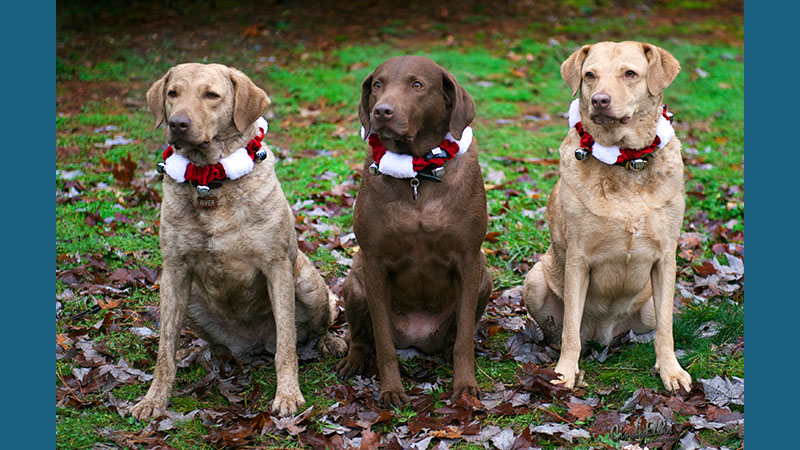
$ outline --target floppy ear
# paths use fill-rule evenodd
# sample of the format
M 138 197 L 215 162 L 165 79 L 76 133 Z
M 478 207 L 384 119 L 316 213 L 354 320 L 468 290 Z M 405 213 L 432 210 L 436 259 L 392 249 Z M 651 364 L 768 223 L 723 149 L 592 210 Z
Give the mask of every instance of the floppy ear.
M 582 77 L 582 66 L 591 48 L 591 45 L 585 45 L 571 54 L 561 65 L 561 73 L 562 77 L 572 91 L 572 96 L 576 95 L 580 89 Z
M 461 85 L 457 81 L 453 75 L 443 69 L 443 91 L 446 103 L 450 111 L 450 121 L 449 126 L 450 132 L 456 140 L 461 139 L 463 130 L 471 123 L 475 115 L 475 106 L 471 97 Z
M 643 52 L 648 61 L 649 67 L 648 66 L 647 83 L 648 89 L 652 95 L 658 95 L 674 81 L 681 69 L 680 64 L 669 52 L 659 47 L 646 43 L 642 43 Z
M 166 86 L 172 71 L 171 68 L 162 78 L 155 82 L 148 90 L 146 94 L 146 98 L 148 105 L 156 120 L 155 124 L 155 128 L 157 128 L 166 120 L 165 105 L 164 107 L 166 96 Z
M 372 86 L 373 75 L 372 73 L 366 77 L 362 83 L 361 90 L 361 100 L 359 104 L 358 114 L 361 124 L 364 129 L 365 134 L 364 139 L 370 133 L 370 111 L 369 102 Z
M 271 103 L 270 99 L 262 89 L 258 87 L 243 73 L 235 68 L 229 67 L 230 75 L 229 75 L 234 87 L 234 106 L 233 117 L 235 126 L 240 133 L 243 133 L 249 125 L 256 121 Z

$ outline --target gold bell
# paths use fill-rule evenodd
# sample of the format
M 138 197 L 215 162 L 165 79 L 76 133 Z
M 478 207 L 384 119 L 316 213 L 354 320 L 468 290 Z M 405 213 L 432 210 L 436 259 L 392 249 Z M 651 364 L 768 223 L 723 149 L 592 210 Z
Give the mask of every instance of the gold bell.
M 261 162 L 267 158 L 267 153 L 266 149 L 262 148 L 259 149 L 259 150 L 255 152 L 254 157 L 254 161 L 257 162 Z
M 211 188 L 208 186 L 202 185 L 198 185 L 196 189 L 199 197 L 200 197 L 204 198 L 209 196 L 211 192 Z
M 626 162 L 625 165 L 628 170 L 635 171 L 640 171 L 644 169 L 646 165 L 647 161 L 643 159 L 639 158 L 632 160 Z
M 377 163 L 376 162 L 372 162 L 369 167 L 369 170 L 372 175 L 380 175 L 379 167 Z
M 579 148 L 575 150 L 575 156 L 577 160 L 581 161 L 585 159 L 588 156 L 589 152 L 587 149 L 583 148 Z
M 163 162 L 158 162 L 157 165 L 156 169 L 159 174 L 163 174 L 165 171 L 165 166 L 166 166 L 165 162 L 161 161 Z

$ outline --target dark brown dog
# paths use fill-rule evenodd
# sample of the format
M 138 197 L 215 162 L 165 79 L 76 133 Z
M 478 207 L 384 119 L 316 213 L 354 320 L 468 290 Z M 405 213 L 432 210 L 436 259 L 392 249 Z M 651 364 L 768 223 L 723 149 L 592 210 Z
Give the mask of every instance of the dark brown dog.
M 354 229 L 360 248 L 343 288 L 346 314 L 350 332 L 350 351 L 338 367 L 340 375 L 349 376 L 362 371 L 365 358 L 374 346 L 382 386 L 379 398 L 385 403 L 402 404 L 408 402 L 400 377 L 396 349 L 414 347 L 427 353 L 443 352 L 454 361 L 454 401 L 464 392 L 477 397 L 479 391 L 474 373 L 474 329 L 485 308 L 492 290 L 492 284 L 481 248 L 487 229 L 486 196 L 470 125 L 475 113 L 473 100 L 451 74 L 429 59 L 417 56 L 402 56 L 388 59 L 363 81 L 359 117 L 372 146 L 382 143 L 388 153 L 372 169 L 383 174 L 371 174 L 374 152 L 368 152 L 354 212 Z M 457 143 L 458 153 L 444 164 L 438 182 L 428 173 L 432 168 L 412 170 L 410 160 L 425 161 L 433 149 L 449 147 L 444 142 L 446 138 Z

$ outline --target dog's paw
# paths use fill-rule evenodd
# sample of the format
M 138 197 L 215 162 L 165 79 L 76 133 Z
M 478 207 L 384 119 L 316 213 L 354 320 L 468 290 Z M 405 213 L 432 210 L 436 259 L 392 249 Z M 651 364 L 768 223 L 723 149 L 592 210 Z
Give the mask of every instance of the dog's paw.
M 143 421 L 161 416 L 165 413 L 167 401 L 150 398 L 146 396 L 130 410 L 132 416 L 139 421 Z
M 383 404 L 387 405 L 393 405 L 401 407 L 409 403 L 410 400 L 401 384 L 400 386 L 394 387 L 391 386 L 387 387 L 382 387 L 380 393 L 380 400 Z
M 347 351 L 348 347 L 346 342 L 341 338 L 328 334 L 321 337 L 317 346 L 324 354 L 339 357 L 343 356 Z
M 581 383 L 582 379 L 577 363 L 569 361 L 565 361 L 562 357 L 559 361 L 554 371 L 561 377 L 558 379 L 551 380 L 551 384 L 560 385 L 569 389 L 573 389 Z
M 478 398 L 480 397 L 480 389 L 477 385 L 477 383 L 454 383 L 453 393 L 450 399 L 453 404 L 457 403 L 463 394 L 473 397 Z
M 676 392 L 682 389 L 687 392 L 691 391 L 691 377 L 680 365 L 675 358 L 675 361 L 670 361 L 666 364 L 657 362 L 655 367 L 659 374 L 666 389 L 673 392 Z
M 272 404 L 272 413 L 282 417 L 295 414 L 305 403 L 304 397 L 297 387 L 296 389 L 284 390 L 289 392 L 277 392 Z
M 339 361 L 335 368 L 339 376 L 347 378 L 359 374 L 363 373 L 364 367 L 364 360 L 363 356 L 354 355 L 351 349 L 351 353 L 346 357 Z

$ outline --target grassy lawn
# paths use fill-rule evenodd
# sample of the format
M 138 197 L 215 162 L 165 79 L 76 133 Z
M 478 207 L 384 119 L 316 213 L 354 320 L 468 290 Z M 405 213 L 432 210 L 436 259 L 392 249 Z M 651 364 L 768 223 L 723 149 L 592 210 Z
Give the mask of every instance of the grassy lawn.
M 378 13 L 372 27 L 338 14 L 315 10 L 304 15 L 288 2 L 256 13 L 227 2 L 158 4 L 151 12 L 116 1 L 102 11 L 86 2 L 59 7 L 56 86 L 56 253 L 57 341 L 63 345 L 57 356 L 56 447 L 82 450 L 103 443 L 123 448 L 148 448 L 163 444 L 179 449 L 248 446 L 252 448 L 314 447 L 312 443 L 265 425 L 242 442 L 236 430 L 266 415 L 275 387 L 275 369 L 268 363 L 238 370 L 231 361 L 204 360 L 192 333 L 186 330 L 181 348 L 201 356 L 180 368 L 168 408 L 178 414 L 215 409 L 215 420 L 195 416 L 158 431 L 117 412 L 144 395 L 150 381 L 110 382 L 107 389 L 84 378 L 76 392 L 72 381 L 93 365 L 85 348 L 92 348 L 109 363 L 124 360 L 131 369 L 152 375 L 157 347 L 157 329 L 160 180 L 154 170 L 165 140 L 143 101 L 145 90 L 171 66 L 184 61 L 219 62 L 242 69 L 270 95 L 268 143 L 277 157 L 276 172 L 298 219 L 298 233 L 309 256 L 337 293 L 356 247 L 338 241 L 352 231 L 352 208 L 366 146 L 360 138 L 357 110 L 362 79 L 389 56 L 408 54 L 426 55 L 450 70 L 473 97 L 478 111 L 473 125 L 487 190 L 490 238 L 483 244 L 498 299 L 517 288 L 550 241 L 542 211 L 557 177 L 557 149 L 567 130 L 565 114 L 572 97 L 559 72 L 560 63 L 581 44 L 599 40 L 644 40 L 666 48 L 681 62 L 682 72 L 664 94 L 685 152 L 687 208 L 678 260 L 678 281 L 675 343 L 680 361 L 694 379 L 744 377 L 744 313 L 743 278 L 708 285 L 697 282 L 744 257 L 744 73 L 743 18 L 733 2 L 660 2 L 650 7 L 622 7 L 607 1 L 573 0 L 555 5 L 491 9 L 476 3 L 463 8 L 427 7 L 394 19 Z M 578 397 L 599 399 L 592 416 L 576 421 L 563 399 L 532 397 L 527 411 L 476 415 L 483 430 L 491 426 L 521 434 L 527 427 L 548 424 L 561 417 L 574 428 L 590 430 L 602 411 L 618 411 L 640 387 L 665 394 L 659 378 L 653 372 L 653 342 L 614 346 L 605 357 L 581 361 L 588 385 Z M 339 423 L 330 411 L 347 402 L 340 391 L 365 389 L 359 380 L 340 380 L 331 372 L 336 360 L 320 358 L 301 361 L 301 388 L 312 413 L 303 425 L 319 435 Z M 496 393 L 498 383 L 509 389 L 522 387 L 523 363 L 503 356 L 515 329 L 501 325 L 511 314 L 525 321 L 524 308 L 515 307 L 512 314 L 493 303 L 485 318 L 501 324 L 481 346 L 475 369 L 483 391 Z M 403 363 L 408 390 L 427 382 L 444 381 L 418 396 L 433 399 L 432 412 L 447 405 L 437 396 L 451 389 L 452 369 L 419 356 Z M 688 415 L 676 414 L 674 432 L 684 438 L 690 429 L 711 447 L 743 448 L 739 429 L 691 428 Z M 620 448 L 631 441 L 658 446 L 657 435 L 640 437 L 611 432 L 574 438 L 578 448 Z M 371 431 L 384 434 L 419 422 L 425 413 L 414 403 L 371 425 Z M 213 371 L 230 369 L 242 389 L 233 396 L 220 384 L 201 385 Z M 565 440 L 540 433 L 535 443 L 546 449 L 566 445 Z M 451 438 L 450 448 L 484 448 L 480 443 Z M 369 411 L 369 396 L 356 399 L 361 411 Z M 730 411 L 744 413 L 744 405 L 730 405 Z M 346 330 L 340 317 L 335 331 Z M 595 345 L 586 354 L 605 351 Z M 602 14 L 611 7 L 620 14 Z

